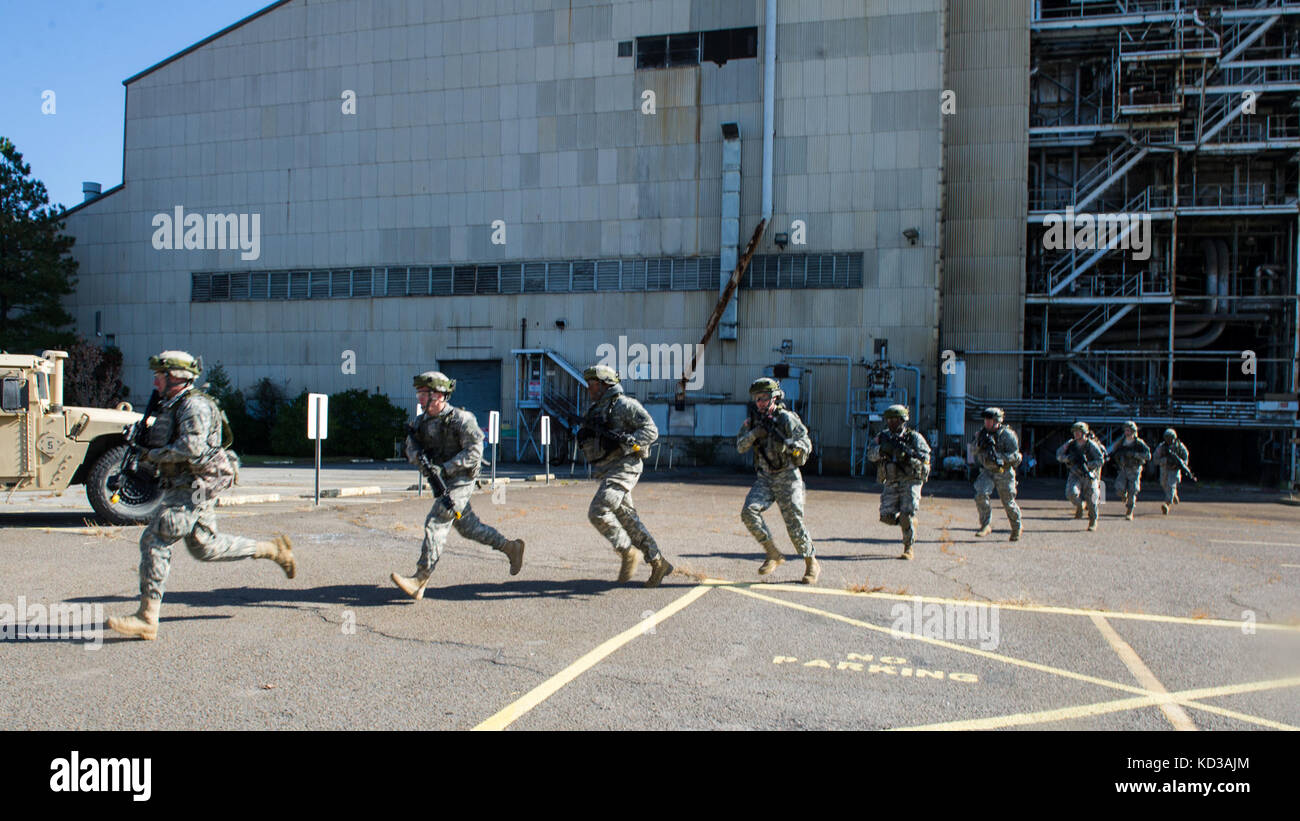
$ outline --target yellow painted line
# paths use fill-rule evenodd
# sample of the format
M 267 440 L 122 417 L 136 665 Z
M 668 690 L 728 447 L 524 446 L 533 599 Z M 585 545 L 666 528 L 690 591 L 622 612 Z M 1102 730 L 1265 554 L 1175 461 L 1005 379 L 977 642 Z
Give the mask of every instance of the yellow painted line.
M 1094 613 L 1091 619 L 1111 647 L 1145 690 L 1165 696 L 1169 695 L 1167 690 L 1128 643 L 1123 640 L 1104 617 Z M 1186 711 L 1176 704 L 1165 701 L 1158 704 L 1161 711 L 1176 729 L 1182 731 L 1193 731 L 1197 728 Z
M 1171 699 L 1186 706 L 1226 715 L 1232 713 L 1232 717 L 1279 729 L 1298 729 L 1288 725 L 1196 703 L 1194 699 L 1216 697 L 1288 687 L 1300 686 L 1300 678 L 1293 678 L 1181 691 L 1161 697 L 1155 696 L 1123 699 L 1044 711 L 898 728 L 898 730 L 982 730 L 1016 726 L 1021 726 L 1087 717 L 1153 706 L 1165 699 Z
M 899 728 L 894 728 L 899 731 L 930 731 L 934 730 L 955 731 L 986 730 L 1029 725 L 1089 717 L 1152 706 L 1159 700 L 1155 697 L 1138 697 L 1056 709 L 1032 713 L 1025 713 L 976 719 L 962 720 Z
M 1150 696 L 1149 691 L 1141 688 L 1041 664 L 915 634 L 901 633 L 899 637 L 905 640 L 917 641 L 1037 671 L 1056 675 L 1144 696 Z M 894 631 L 888 628 L 788 601 L 763 595 L 741 587 L 722 587 L 722 589 L 809 613 L 819 615 L 893 637 Z
M 1253 724 L 1277 730 L 1300 731 L 1300 727 L 1290 725 L 1255 716 L 1242 713 L 1213 705 L 1209 705 L 1190 700 L 1178 702 L 1184 706 L 1196 709 Z
M 1101 615 L 1107 618 L 1208 626 L 1241 628 L 1243 622 L 1238 620 L 1200 619 L 1196 618 L 1053 606 L 1017 605 L 966 599 L 962 600 L 936 597 L 873 592 L 858 592 L 793 584 L 751 583 L 747 582 L 733 583 L 711 580 L 707 583 L 821 595 L 868 598 L 909 602 L 919 598 L 920 602 L 969 606 L 973 605 L 996 606 L 1001 610 L 1066 615 L 1086 616 Z M 1255 629 L 1263 629 L 1296 632 L 1300 632 L 1300 625 L 1267 623 L 1256 623 Z
M 700 585 L 695 587 L 653 615 L 601 644 L 494 715 L 472 729 L 476 730 L 502 730 L 618 649 L 695 601 L 711 590 L 711 586 Z

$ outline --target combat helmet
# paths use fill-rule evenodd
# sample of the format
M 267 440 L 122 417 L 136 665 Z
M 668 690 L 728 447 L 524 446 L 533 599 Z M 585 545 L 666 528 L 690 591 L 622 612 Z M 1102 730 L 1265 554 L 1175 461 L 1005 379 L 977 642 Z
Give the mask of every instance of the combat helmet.
M 201 362 L 187 352 L 175 350 L 167 350 L 149 358 L 149 367 L 153 372 L 165 373 L 174 378 L 192 381 L 196 379 L 201 372 L 202 368 Z
M 1167 428 L 1163 434 L 1163 439 L 1170 441 L 1177 441 L 1177 434 L 1174 428 Z
M 595 380 L 611 386 L 619 383 L 620 379 L 617 373 L 613 368 L 606 365 L 597 364 L 586 368 L 583 372 L 583 378 L 588 381 Z
M 755 396 L 762 393 L 770 393 L 772 397 L 773 401 L 778 401 L 785 396 L 778 380 L 770 377 L 760 377 L 752 382 L 748 390 L 751 397 Z
M 999 423 L 1003 422 L 1004 418 L 1004 413 L 1002 409 L 997 407 L 987 407 L 982 412 L 982 417 L 986 419 L 994 419 Z
M 905 421 L 909 419 L 910 414 L 909 409 L 904 405 L 897 404 L 889 406 L 882 414 L 884 419 L 898 418 Z
M 455 381 L 439 371 L 426 371 L 415 376 L 413 380 L 413 386 L 417 388 L 425 387 L 449 396 L 455 389 Z
M 1123 423 L 1122 428 L 1126 430 L 1131 430 L 1136 435 L 1138 431 L 1138 426 L 1135 421 L 1130 420 Z
M 1087 423 L 1082 421 L 1077 421 L 1071 425 L 1071 432 L 1080 431 L 1086 435 L 1091 431 Z

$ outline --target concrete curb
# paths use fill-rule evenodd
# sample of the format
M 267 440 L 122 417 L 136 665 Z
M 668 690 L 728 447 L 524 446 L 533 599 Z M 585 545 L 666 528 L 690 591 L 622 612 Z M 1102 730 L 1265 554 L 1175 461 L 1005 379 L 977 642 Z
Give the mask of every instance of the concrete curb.
M 263 503 L 278 502 L 282 500 L 281 494 L 248 494 L 239 496 L 219 497 L 217 500 L 217 506 L 221 507 Z
M 381 486 L 358 486 L 354 487 L 323 489 L 320 492 L 320 498 L 334 498 L 373 495 L 378 495 L 382 493 Z M 310 493 L 301 495 L 306 498 L 314 498 L 314 494 Z

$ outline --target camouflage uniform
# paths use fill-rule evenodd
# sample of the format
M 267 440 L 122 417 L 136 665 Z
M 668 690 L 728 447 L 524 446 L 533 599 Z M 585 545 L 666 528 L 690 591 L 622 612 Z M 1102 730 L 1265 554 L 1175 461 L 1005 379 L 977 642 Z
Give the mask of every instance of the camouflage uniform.
M 222 421 L 220 409 L 212 398 L 190 387 L 176 396 L 161 403 L 154 422 L 147 430 L 146 446 L 150 450 L 140 458 L 158 467 L 163 495 L 160 507 L 141 537 L 140 589 L 142 597 L 162 600 L 169 571 L 173 544 L 183 538 L 191 555 L 202 561 L 228 561 L 256 557 L 259 544 L 252 539 L 216 533 L 216 495 L 203 492 L 196 481 L 195 472 L 222 445 Z
M 453 528 L 463 537 L 504 552 L 509 541 L 495 529 L 481 521 L 471 509 L 470 499 L 475 490 L 482 460 L 484 436 L 472 412 L 447 404 L 438 415 L 426 413 L 419 417 L 415 431 L 408 435 L 405 450 L 408 461 L 417 465 L 422 450 L 441 467 L 443 478 L 454 506 L 450 509 L 443 499 L 435 499 L 426 519 L 417 572 L 422 575 L 434 570 L 443 551 L 449 531 Z
M 1097 522 L 1100 475 L 1100 470 L 1105 460 L 1105 452 L 1100 445 L 1091 435 L 1086 433 L 1081 443 L 1072 437 L 1059 448 L 1056 455 L 1059 462 L 1070 464 L 1066 487 L 1066 497 L 1076 508 L 1075 518 L 1081 518 L 1086 507 L 1089 518 L 1089 530 L 1095 530 Z M 1084 463 L 1082 470 L 1074 459 L 1078 455 Z
M 805 485 L 796 459 L 805 460 L 812 447 L 809 432 L 797 414 L 778 404 L 772 414 L 770 423 L 775 432 L 769 432 L 760 425 L 751 426 L 750 418 L 744 422 L 736 440 L 737 451 L 742 454 L 753 449 L 757 480 L 746 497 L 741 517 L 746 527 L 768 554 L 779 553 L 762 515 L 774 502 L 779 506 L 789 536 L 798 554 L 806 558 L 814 556 L 814 546 L 804 524 Z M 798 451 L 803 458 L 796 457 L 792 451 Z
M 989 431 L 994 447 L 990 450 L 987 437 L 982 436 L 984 429 L 975 437 L 976 459 L 980 466 L 980 472 L 974 484 L 975 496 L 981 534 L 991 530 L 991 510 L 990 499 L 995 489 L 1009 521 L 1012 540 L 1018 540 L 1022 527 L 1021 511 L 1016 501 L 1017 486 L 1016 469 L 1023 459 L 1017 436 L 1009 426 L 1000 423 L 993 431 Z M 1001 468 L 996 462 L 999 455 L 1003 461 Z
M 930 448 L 924 437 L 917 431 L 904 426 L 898 431 L 899 438 L 923 457 L 919 460 L 911 458 L 900 449 L 885 440 L 885 432 L 881 433 L 868 450 L 868 459 L 877 464 L 877 479 L 882 485 L 880 505 L 880 522 L 889 525 L 899 525 L 902 530 L 904 550 L 903 558 L 911 558 L 915 535 L 914 527 L 919 510 L 922 486 L 928 478 L 930 470 Z
M 1141 485 L 1141 475 L 1144 468 L 1153 456 L 1149 447 L 1135 432 L 1133 440 L 1129 442 L 1126 437 L 1122 437 L 1113 444 L 1110 450 L 1111 457 L 1116 467 L 1117 474 L 1114 485 L 1116 497 L 1125 499 L 1126 518 L 1132 519 Z
M 1153 458 L 1158 466 L 1160 483 L 1164 491 L 1164 507 L 1167 508 L 1179 502 L 1178 491 L 1182 472 L 1172 457 L 1176 455 L 1184 464 L 1188 464 L 1189 453 L 1182 441 L 1175 438 L 1171 446 L 1169 442 L 1162 442 L 1156 449 Z
M 650 447 L 658 438 L 658 430 L 650 415 L 636 399 L 625 395 L 621 383 L 607 386 L 601 397 L 592 404 L 583 418 L 583 423 L 625 437 L 607 450 L 596 436 L 585 441 L 584 453 L 601 482 L 588 510 L 589 520 L 620 555 L 633 547 L 639 549 L 648 562 L 654 562 L 661 554 L 654 540 L 637 515 L 631 493 L 643 471 L 643 461 Z
M 107 627 L 122 634 L 152 640 L 157 637 L 160 608 L 170 570 L 172 545 L 183 538 L 190 553 L 200 561 L 228 561 L 246 558 L 265 558 L 277 562 L 289 578 L 295 578 L 296 564 L 288 538 L 277 536 L 273 542 L 256 542 L 247 538 L 217 533 L 215 509 L 218 494 L 235 482 L 236 470 L 226 451 L 224 416 L 214 399 L 192 388 L 192 384 L 202 366 L 184 351 L 165 351 L 149 360 L 158 393 L 164 398 L 153 415 L 154 422 L 145 429 L 139 462 L 156 467 L 162 492 L 161 505 L 140 538 L 141 561 L 139 568 L 141 605 L 133 616 L 107 618 Z

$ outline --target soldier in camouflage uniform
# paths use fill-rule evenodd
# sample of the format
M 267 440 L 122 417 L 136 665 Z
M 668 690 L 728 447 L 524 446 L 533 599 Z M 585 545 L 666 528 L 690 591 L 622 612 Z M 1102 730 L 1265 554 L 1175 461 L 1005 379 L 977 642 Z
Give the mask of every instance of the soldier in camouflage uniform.
M 1141 485 L 1141 473 L 1152 455 L 1150 448 L 1142 439 L 1138 438 L 1138 426 L 1134 421 L 1124 422 L 1124 433 L 1122 439 L 1115 441 L 1110 450 L 1110 455 L 1115 464 L 1117 472 L 1115 483 L 1116 496 L 1125 500 L 1126 510 L 1125 518 L 1130 521 L 1134 519 L 1135 507 Z
M 1180 459 L 1184 465 L 1188 465 L 1189 453 L 1187 448 L 1178 438 L 1176 432 L 1172 427 L 1163 432 L 1163 441 L 1156 449 L 1153 458 L 1158 466 L 1160 482 L 1164 492 L 1164 501 L 1161 507 L 1163 514 L 1167 515 L 1172 506 L 1179 504 L 1178 488 L 1183 470 L 1177 464 Z
M 405 577 L 393 572 L 390 579 L 404 592 L 415 600 L 420 600 L 444 548 L 449 531 L 453 528 L 464 538 L 487 545 L 505 554 L 510 563 L 510 575 L 517 575 L 522 568 L 525 546 L 524 540 L 508 540 L 495 529 L 481 522 L 471 508 L 470 498 L 474 492 L 482 460 L 484 436 L 473 413 L 450 405 L 449 400 L 456 383 L 439 371 L 428 371 L 414 377 L 417 400 L 423 411 L 407 437 L 405 452 L 411 464 L 418 464 L 422 453 L 434 461 L 448 492 L 450 502 L 444 497 L 436 498 L 426 519 L 420 557 L 413 577 Z
M 1087 424 L 1081 421 L 1073 424 L 1071 429 L 1072 437 L 1059 448 L 1056 455 L 1059 462 L 1069 465 L 1069 474 L 1066 487 L 1066 498 L 1075 505 L 1075 519 L 1081 519 L 1086 508 L 1089 518 L 1088 531 L 1097 530 L 1100 472 L 1106 457 L 1106 453 L 1090 432 Z
M 1000 408 L 990 407 L 983 410 L 983 428 L 975 438 L 976 459 L 980 465 L 980 472 L 974 484 L 975 498 L 980 524 L 976 536 L 985 536 L 992 532 L 990 498 L 995 488 L 1010 523 L 1010 541 L 1018 541 L 1022 532 L 1021 512 L 1016 501 L 1016 469 L 1022 460 L 1018 439 L 1010 427 L 1003 424 L 1004 414 Z
M 900 525 L 903 537 L 903 552 L 900 559 L 912 560 L 916 518 L 918 514 L 922 487 L 930 472 L 930 448 L 924 437 L 917 431 L 905 426 L 909 416 L 907 406 L 891 405 L 883 414 L 889 430 L 880 432 L 868 450 L 868 459 L 877 464 L 877 480 L 882 483 L 880 507 L 880 522 L 889 525 Z
M 247 558 L 263 558 L 275 561 L 290 579 L 296 575 L 296 563 L 289 540 L 281 534 L 271 542 L 256 542 L 248 538 L 217 534 L 215 510 L 217 495 L 233 482 L 234 470 L 224 448 L 224 416 L 215 401 L 192 386 L 202 368 L 194 358 L 183 351 L 164 351 L 148 361 L 161 402 L 146 432 L 146 450 L 138 454 L 140 462 L 156 467 L 163 493 L 161 505 L 140 539 L 141 562 L 139 567 L 141 606 L 133 616 L 108 618 L 107 625 L 116 632 L 149 640 L 156 639 L 160 607 L 170 568 L 172 545 L 183 538 L 190 553 L 200 561 L 229 561 Z
M 761 514 L 775 502 L 778 506 L 795 549 L 805 560 L 805 574 L 801 581 L 806 584 L 816 583 L 820 573 L 812 542 L 803 522 L 805 487 L 799 468 L 805 463 L 811 450 L 810 434 L 798 416 L 780 402 L 784 395 L 776 379 L 760 378 L 751 384 L 749 392 L 754 404 L 737 437 L 737 451 L 742 454 L 753 449 L 758 480 L 747 495 L 741 514 L 742 521 L 765 551 L 766 559 L 759 569 L 759 575 L 771 574 L 785 560 Z
M 595 365 L 583 371 L 592 403 L 584 416 L 576 437 L 584 455 L 601 482 L 589 508 L 589 519 L 598 532 L 608 539 L 621 558 L 618 582 L 627 582 L 632 578 L 642 553 L 651 567 L 651 575 L 645 587 L 656 587 L 675 569 L 663 555 L 637 515 L 631 493 L 643 470 L 643 460 L 647 457 L 649 447 L 658 439 L 658 430 L 649 414 L 637 400 L 626 395 L 614 369 L 604 365 Z

